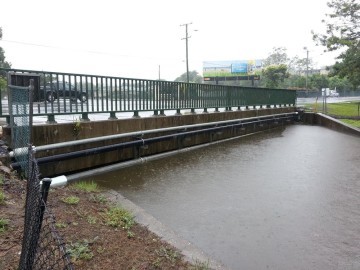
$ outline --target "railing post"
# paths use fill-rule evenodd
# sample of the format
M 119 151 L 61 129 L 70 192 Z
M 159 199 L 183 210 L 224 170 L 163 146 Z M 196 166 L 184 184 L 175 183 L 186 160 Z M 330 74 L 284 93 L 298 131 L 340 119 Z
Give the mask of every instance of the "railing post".
M 88 113 L 82 113 L 81 121 L 90 121 L 89 116 L 88 118 Z
M 134 118 L 140 118 L 139 113 L 139 111 L 134 111 L 133 119 Z
M 49 124 L 56 124 L 57 122 L 55 120 L 55 115 L 53 114 L 49 114 L 48 116 L 47 114 L 47 119 L 46 123 Z
M 119 118 L 116 117 L 116 113 L 114 112 L 110 112 L 110 118 L 109 116 L 108 120 L 115 120 Z

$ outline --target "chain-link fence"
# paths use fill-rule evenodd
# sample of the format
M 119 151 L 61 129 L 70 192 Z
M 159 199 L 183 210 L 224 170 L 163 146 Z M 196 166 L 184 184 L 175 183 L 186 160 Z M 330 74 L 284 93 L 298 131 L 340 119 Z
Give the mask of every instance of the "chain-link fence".
M 31 144 L 32 114 L 32 103 L 33 81 L 30 80 L 30 86 L 19 86 L 9 85 L 9 104 L 11 104 L 10 114 L 11 134 L 11 146 L 13 149 L 14 157 L 21 167 L 21 170 L 27 178 L 27 189 L 25 209 L 24 231 L 21 255 L 18 269 L 23 270 L 31 270 L 56 269 L 69 270 L 73 269 L 70 259 L 70 256 L 66 253 L 65 244 L 58 232 L 55 225 L 55 216 L 51 213 L 51 209 L 46 204 L 48 192 L 51 183 L 51 179 L 44 179 L 40 182 L 38 165 Z
M 13 151 L 15 159 L 20 163 L 22 169 L 26 174 L 28 170 L 28 146 L 30 143 L 31 137 L 32 115 L 32 93 L 33 89 L 32 82 L 31 80 L 30 86 L 19 86 L 9 85 L 9 104 L 11 104 L 10 113 L 11 137 L 11 147 L 15 150 Z
M 31 145 L 28 149 L 29 157 L 29 166 L 28 170 L 29 174 L 27 184 L 27 192 L 25 210 L 25 214 L 24 233 L 22 245 L 22 250 L 19 265 L 19 269 L 24 270 L 29 270 L 58 269 L 69 270 L 73 269 L 69 254 L 66 253 L 65 244 L 56 229 L 55 222 L 55 218 L 50 209 L 46 204 L 48 192 L 51 184 L 51 179 L 43 179 L 40 183 L 38 165 L 34 156 Z

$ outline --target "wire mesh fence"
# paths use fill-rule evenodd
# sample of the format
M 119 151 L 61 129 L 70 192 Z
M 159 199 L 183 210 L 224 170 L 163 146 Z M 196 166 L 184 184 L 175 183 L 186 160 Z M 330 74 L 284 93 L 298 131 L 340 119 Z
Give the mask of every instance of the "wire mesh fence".
M 12 140 L 11 139 L 14 157 L 21 167 L 21 172 L 27 177 L 27 190 L 25 206 L 24 231 L 22 245 L 22 249 L 18 269 L 23 270 L 41 270 L 45 269 L 60 270 L 73 270 L 69 254 L 66 251 L 65 244 L 57 230 L 55 224 L 55 217 L 46 203 L 47 197 L 51 182 L 51 179 L 44 179 L 40 182 L 38 166 L 31 143 L 32 113 L 32 109 L 33 81 L 30 80 L 30 86 L 17 86 L 9 85 L 9 97 L 11 100 L 11 117 L 10 117 Z
M 11 146 L 14 150 L 14 155 L 15 159 L 19 162 L 23 171 L 27 174 L 28 166 L 28 146 L 30 142 L 31 138 L 32 114 L 32 93 L 33 87 L 31 81 L 29 86 L 17 86 L 9 85 L 9 98 L 11 102 L 10 114 L 11 134 Z
M 51 179 L 44 179 L 40 182 L 38 165 L 35 158 L 31 145 L 28 149 L 29 157 L 29 169 L 28 167 L 29 176 L 27 182 L 27 190 L 25 210 L 24 231 L 22 246 L 22 250 L 19 265 L 19 269 L 24 270 L 33 270 L 54 269 L 72 270 L 73 268 L 69 255 L 66 251 L 65 244 L 62 238 L 58 232 L 55 225 L 55 217 L 46 203 L 47 197 L 51 182 Z

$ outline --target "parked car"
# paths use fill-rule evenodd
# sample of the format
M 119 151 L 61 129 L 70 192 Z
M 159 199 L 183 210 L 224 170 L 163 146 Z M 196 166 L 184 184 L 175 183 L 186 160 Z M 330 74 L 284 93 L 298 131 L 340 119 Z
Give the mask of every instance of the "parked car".
M 86 102 L 88 99 L 87 93 L 78 88 L 77 88 L 73 85 L 72 85 L 67 82 L 59 81 L 55 81 L 57 82 L 48 83 L 44 86 L 40 87 L 40 89 L 43 93 L 44 94 L 44 98 L 49 102 L 53 103 L 56 99 L 61 98 L 69 98 L 72 100 L 79 100 L 82 102 Z

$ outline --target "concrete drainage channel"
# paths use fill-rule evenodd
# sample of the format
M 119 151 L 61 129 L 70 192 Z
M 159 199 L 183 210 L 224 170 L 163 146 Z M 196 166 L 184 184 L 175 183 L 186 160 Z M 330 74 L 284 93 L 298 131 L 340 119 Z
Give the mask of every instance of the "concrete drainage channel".
M 122 137 L 139 137 L 141 138 L 133 141 L 89 149 L 52 156 L 39 158 L 38 160 L 39 164 L 44 164 L 68 159 L 97 154 L 100 152 L 106 152 L 115 149 L 122 149 L 137 146 L 142 146 L 157 142 L 161 142 L 198 134 L 211 133 L 220 133 L 225 129 L 249 129 L 248 133 L 233 137 L 209 142 L 149 156 L 141 157 L 131 160 L 80 172 L 66 175 L 62 175 L 52 178 L 51 187 L 56 187 L 94 175 L 100 175 L 107 172 L 121 169 L 154 160 L 160 159 L 220 143 L 249 136 L 288 124 L 298 118 L 297 112 L 281 114 L 224 121 L 159 129 L 127 133 L 102 137 L 74 141 L 70 142 L 34 147 L 35 152 L 45 151 L 65 147 L 69 145 L 79 145 L 91 142 Z M 220 263 L 212 259 L 192 243 L 182 238 L 140 207 L 128 200 L 116 191 L 111 190 L 106 192 L 107 197 L 111 200 L 125 208 L 133 213 L 137 222 L 143 225 L 179 250 L 185 257 L 185 259 L 194 264 L 201 262 L 205 262 L 209 264 L 209 269 L 228 269 Z M 148 134 L 173 131 L 173 133 L 146 139 L 142 139 L 143 134 Z M 13 162 L 12 167 L 16 169 L 20 164 Z
M 237 138 L 287 124 L 298 119 L 297 112 L 287 113 L 223 121 L 156 129 L 132 132 L 72 141 L 34 147 L 34 151 L 37 153 L 61 149 L 65 149 L 78 146 L 87 149 L 79 150 L 69 150 L 63 153 L 46 156 L 41 154 L 37 159 L 39 166 L 46 164 L 53 163 L 61 161 L 65 162 L 77 158 L 86 158 L 101 154 L 105 154 L 112 151 L 135 149 L 133 158 L 129 161 L 118 160 L 111 165 L 107 164 L 100 166 L 96 166 L 96 170 L 89 170 L 93 173 L 102 173 L 109 166 L 113 169 L 124 166 L 131 166 L 154 158 L 157 159 L 199 147 L 209 146 L 213 143 L 217 143 L 225 140 Z M 141 155 L 139 149 L 146 148 L 155 144 L 165 142 L 170 142 L 176 145 L 175 149 L 162 149 L 153 154 L 147 155 Z M 102 146 L 90 147 L 92 146 L 84 147 L 91 144 L 118 139 L 126 139 L 128 141 Z M 205 136 L 208 138 L 196 144 L 187 145 L 186 140 L 197 136 Z M 20 163 L 16 162 L 11 165 L 15 169 L 20 168 Z M 224 132 L 228 132 L 226 136 L 222 137 Z M 155 137 L 145 137 L 146 135 Z M 88 173 L 85 169 L 85 174 Z

